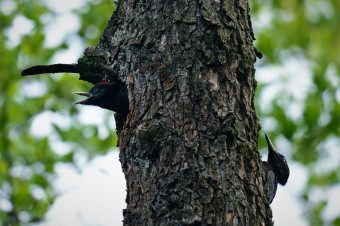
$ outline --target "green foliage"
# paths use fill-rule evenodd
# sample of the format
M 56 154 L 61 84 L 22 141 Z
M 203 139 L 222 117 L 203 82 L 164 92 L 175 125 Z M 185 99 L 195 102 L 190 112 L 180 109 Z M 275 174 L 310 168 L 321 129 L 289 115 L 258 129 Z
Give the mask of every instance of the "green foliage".
M 116 11 L 116 5 L 112 5 L 112 1 L 101 1 L 103 2 L 98 2 L 93 4 L 89 4 L 86 10 L 77 10 L 76 13 L 79 14 L 82 18 L 82 24 L 80 30 L 79 28 L 78 34 L 86 39 L 88 45 L 93 45 L 97 43 L 98 41 L 98 35 L 99 37 L 106 26 L 107 26 L 109 18 L 111 18 L 112 12 Z M 102 15 L 99 18 L 98 15 Z
M 289 114 L 288 107 L 299 102 L 295 97 L 289 97 L 290 93 L 286 92 L 276 95 L 270 109 L 262 109 L 266 112 L 258 114 L 262 122 L 269 117 L 275 118 L 275 128 L 270 128 L 270 134 L 275 141 L 275 135 L 287 138 L 291 143 L 292 150 L 286 150 L 291 156 L 291 161 L 295 161 L 308 169 L 309 179 L 304 191 L 300 194 L 305 206 L 305 216 L 311 225 L 324 225 L 326 221 L 322 219 L 324 210 L 327 205 L 326 197 L 321 198 L 320 202 L 315 202 L 308 197 L 313 196 L 312 191 L 316 189 L 327 191 L 330 186 L 340 182 L 340 164 L 334 164 L 332 153 L 340 152 L 336 142 L 332 145 L 325 145 L 332 140 L 339 139 L 340 105 L 339 91 L 340 79 L 339 73 L 340 61 L 340 31 L 339 27 L 340 21 L 340 5 L 338 0 L 327 0 L 321 1 L 315 0 L 295 1 L 297 0 L 275 1 L 252 0 L 252 6 L 253 14 L 252 19 L 259 22 L 255 33 L 257 50 L 264 52 L 265 67 L 275 67 L 281 65 L 291 57 L 298 53 L 309 63 L 311 71 L 308 76 L 314 85 L 306 93 L 300 106 L 302 110 L 301 117 L 294 118 Z M 328 225 L 339 225 L 339 217 L 335 219 L 327 219 Z M 292 77 L 300 77 L 302 69 L 290 75 Z M 266 87 L 272 85 L 268 83 L 263 85 L 263 89 L 258 89 L 259 96 Z M 257 105 L 260 110 L 261 104 L 257 98 Z M 282 58 L 284 52 L 289 54 Z M 266 19 L 260 16 L 267 15 Z M 289 103 L 283 101 L 289 99 Z
M 78 91 L 87 90 L 91 85 L 84 82 L 79 81 L 75 75 L 39 75 L 28 77 L 21 77 L 20 72 L 23 68 L 37 64 L 48 64 L 56 53 L 69 48 L 67 43 L 63 42 L 53 47 L 45 48 L 46 36 L 45 32 L 46 18 L 56 18 L 59 13 L 46 6 L 44 1 L 31 1 L 8 0 L 0 2 L 0 54 L 2 58 L 0 62 L 1 79 L 0 90 L 0 225 L 22 225 L 29 222 L 39 222 L 53 202 L 57 194 L 52 186 L 55 175 L 55 163 L 71 163 L 76 165 L 76 153 L 80 153 L 90 158 L 104 152 L 116 144 L 117 136 L 107 124 L 106 129 L 110 133 L 98 139 L 98 128 L 93 125 L 83 125 L 77 116 L 78 111 L 73 104 L 75 98 L 71 91 Z M 78 32 L 89 45 L 94 45 L 102 32 L 115 7 L 114 3 L 110 1 L 89 1 L 83 6 L 74 11 L 83 22 L 79 31 L 74 30 L 74 35 Z M 33 133 L 34 127 L 44 129 L 46 123 L 38 125 L 42 118 L 51 120 L 51 129 L 42 135 Z M 55 146 L 58 142 L 68 143 L 69 149 L 61 151 Z M 68 126 L 53 119 L 59 116 L 69 120 Z M 17 18 L 24 18 L 15 29 L 15 35 L 12 34 Z M 95 33 L 86 30 L 91 26 L 99 31 Z M 105 121 L 114 116 L 109 112 L 105 117 Z M 32 30 L 25 31 L 32 23 Z M 91 33 L 89 37 L 85 35 L 86 32 Z

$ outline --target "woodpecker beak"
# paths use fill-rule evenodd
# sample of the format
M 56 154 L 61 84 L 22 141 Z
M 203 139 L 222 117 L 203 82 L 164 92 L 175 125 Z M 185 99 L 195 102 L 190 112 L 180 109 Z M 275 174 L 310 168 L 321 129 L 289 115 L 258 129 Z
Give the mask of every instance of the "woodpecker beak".
M 265 132 L 265 134 L 266 142 L 268 146 L 268 150 L 271 151 L 277 152 L 276 151 L 276 150 L 274 146 L 269 138 Z
M 76 94 L 78 95 L 87 97 L 86 99 L 75 102 L 74 104 L 85 104 L 92 95 L 91 93 L 87 92 L 75 92 L 72 94 Z

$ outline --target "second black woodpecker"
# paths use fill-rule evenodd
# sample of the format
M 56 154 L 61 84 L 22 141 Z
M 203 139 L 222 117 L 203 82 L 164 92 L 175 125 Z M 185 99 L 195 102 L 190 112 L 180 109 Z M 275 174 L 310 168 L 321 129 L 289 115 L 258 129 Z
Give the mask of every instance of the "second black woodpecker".
M 276 193 L 278 183 L 284 186 L 287 182 L 290 173 L 289 169 L 288 164 L 285 157 L 281 154 L 277 152 L 275 148 L 266 133 L 265 135 L 266 141 L 268 148 L 268 160 L 262 162 L 262 166 L 264 171 L 264 182 L 267 187 L 268 185 L 268 199 L 269 203 L 272 203 Z

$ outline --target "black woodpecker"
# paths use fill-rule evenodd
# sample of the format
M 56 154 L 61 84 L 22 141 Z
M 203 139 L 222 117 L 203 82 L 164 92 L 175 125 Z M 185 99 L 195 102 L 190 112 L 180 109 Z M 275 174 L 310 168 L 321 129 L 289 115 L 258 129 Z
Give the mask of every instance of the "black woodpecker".
M 290 173 L 289 169 L 288 164 L 285 158 L 282 154 L 278 153 L 267 135 L 265 133 L 265 136 L 268 148 L 268 158 L 267 162 L 263 160 L 262 164 L 264 172 L 264 182 L 267 187 L 268 185 L 268 199 L 269 203 L 272 203 L 276 193 L 278 183 L 282 185 L 283 186 L 285 185 L 288 179 Z
M 97 84 L 88 91 L 86 92 L 74 92 L 74 94 L 88 97 L 86 99 L 76 102 L 75 104 L 91 105 L 100 107 L 118 113 L 124 114 L 128 115 L 129 108 L 128 91 L 126 85 L 106 82 L 102 82 Z
M 93 87 L 87 92 L 76 92 L 76 94 L 88 97 L 83 100 L 76 102 L 75 104 L 91 105 L 98 106 L 102 108 L 110 110 L 115 112 L 115 115 L 117 131 L 119 134 L 126 120 L 129 110 L 128 90 L 126 85 L 121 82 L 110 83 L 106 82 L 102 82 L 97 84 Z M 50 65 L 37 65 L 26 69 L 21 72 L 21 76 L 26 76 L 39 74 L 50 73 L 59 73 L 63 72 L 74 73 L 81 73 L 81 67 L 77 64 L 54 64 Z
M 122 83 L 114 83 L 102 82 L 97 84 L 87 92 L 76 92 L 76 94 L 88 97 L 87 99 L 77 102 L 75 104 L 93 105 L 97 106 L 113 111 L 117 113 L 121 113 L 127 115 L 129 110 L 128 91 L 126 85 Z M 78 64 L 54 64 L 50 65 L 37 65 L 23 70 L 21 73 L 22 76 L 34 75 L 38 74 L 51 73 L 59 73 L 63 72 L 76 73 L 80 73 L 80 68 Z
M 73 92 L 75 94 L 87 97 L 86 99 L 76 102 L 74 104 L 90 105 L 97 106 L 115 112 L 116 124 L 118 135 L 122 129 L 129 111 L 129 106 L 128 93 L 127 86 L 122 83 L 114 83 L 102 82 L 97 84 L 88 91 L 86 92 Z

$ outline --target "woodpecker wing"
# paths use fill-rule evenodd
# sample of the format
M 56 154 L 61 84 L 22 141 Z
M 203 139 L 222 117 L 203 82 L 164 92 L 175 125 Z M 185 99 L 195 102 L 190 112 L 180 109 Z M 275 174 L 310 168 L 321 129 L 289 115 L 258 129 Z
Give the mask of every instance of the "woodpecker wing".
M 263 160 L 262 165 L 264 173 L 264 178 L 263 176 L 264 181 L 264 185 L 268 190 L 268 198 L 269 204 L 272 203 L 273 200 L 276 194 L 277 186 L 278 180 L 277 182 L 277 177 L 272 167 L 268 162 L 264 161 Z

